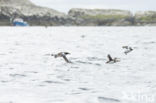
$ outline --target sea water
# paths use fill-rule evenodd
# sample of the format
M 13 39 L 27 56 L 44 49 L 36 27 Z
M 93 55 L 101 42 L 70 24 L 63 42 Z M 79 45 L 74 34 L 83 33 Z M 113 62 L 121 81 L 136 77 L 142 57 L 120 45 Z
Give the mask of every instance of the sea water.
M 0 103 L 155 103 L 156 101 L 156 27 L 0 27 Z M 61 58 L 54 58 L 48 54 L 58 53 L 59 52 L 67 52 L 72 53 L 66 57 L 73 63 L 67 63 Z M 120 58 L 120 62 L 112 64 L 106 64 L 108 53 L 114 58 L 115 57 Z M 126 55 L 125 56 L 123 46 L 131 46 L 134 50 Z

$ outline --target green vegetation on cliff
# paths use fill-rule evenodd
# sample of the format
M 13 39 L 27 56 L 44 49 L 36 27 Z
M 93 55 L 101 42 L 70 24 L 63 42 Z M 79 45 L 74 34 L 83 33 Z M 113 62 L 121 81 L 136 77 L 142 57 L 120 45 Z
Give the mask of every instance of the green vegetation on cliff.
M 137 23 L 143 24 L 141 23 L 146 24 L 152 24 L 156 23 L 156 11 L 147 11 L 143 12 L 137 12 L 135 15 L 136 24 Z
M 129 18 L 129 16 L 121 15 L 103 15 L 97 14 L 99 15 L 86 15 L 82 16 L 82 18 L 87 19 L 93 19 L 98 20 L 102 20 L 115 19 L 113 20 L 124 19 Z
M 151 23 L 155 21 L 156 23 L 156 17 L 155 17 L 145 16 L 147 17 L 143 17 L 139 18 L 141 22 L 150 22 Z

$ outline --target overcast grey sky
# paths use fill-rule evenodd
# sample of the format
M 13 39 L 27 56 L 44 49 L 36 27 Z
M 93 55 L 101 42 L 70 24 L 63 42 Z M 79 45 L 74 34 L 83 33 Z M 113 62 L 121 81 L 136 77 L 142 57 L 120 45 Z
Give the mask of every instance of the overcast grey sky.
M 140 11 L 151 10 L 155 10 L 156 12 L 156 0 L 30 0 L 34 3 L 38 5 L 39 5 L 55 9 L 56 10 L 63 12 L 66 12 L 67 13 L 69 9 L 74 8 L 89 8 L 93 9 L 95 8 L 112 9 L 120 9 L 131 10 L 133 12 Z

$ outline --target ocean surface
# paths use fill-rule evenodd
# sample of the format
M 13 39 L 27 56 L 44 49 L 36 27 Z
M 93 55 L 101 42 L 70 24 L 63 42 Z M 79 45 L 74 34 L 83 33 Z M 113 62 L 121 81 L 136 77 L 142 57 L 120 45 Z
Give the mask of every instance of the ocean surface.
M 46 27 L 0 27 L 0 103 L 156 103 L 156 27 Z M 63 51 L 72 53 L 66 57 L 73 63 L 67 63 L 61 58 L 55 58 L 49 55 L 55 53 L 61 52 Z M 120 58 L 120 62 L 112 64 L 106 64 L 108 53 L 113 57 Z M 131 46 L 134 50 L 126 55 L 125 56 L 123 46 Z

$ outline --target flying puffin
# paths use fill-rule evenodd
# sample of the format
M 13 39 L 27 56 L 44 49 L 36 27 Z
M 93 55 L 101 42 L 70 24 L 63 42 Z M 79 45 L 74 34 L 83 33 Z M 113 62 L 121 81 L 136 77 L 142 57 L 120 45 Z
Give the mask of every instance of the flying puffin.
M 126 46 L 122 46 L 123 49 L 126 49 L 124 52 L 126 55 L 132 51 L 133 51 L 132 47 Z
M 119 58 L 112 58 L 110 54 L 107 55 L 108 61 L 105 63 L 113 63 L 120 62 Z
M 59 57 L 63 57 L 63 58 L 67 63 L 71 63 L 72 62 L 68 60 L 66 56 L 67 55 L 71 53 L 65 52 L 60 52 L 56 54 L 52 54 L 50 55 L 55 57 L 55 58 Z

